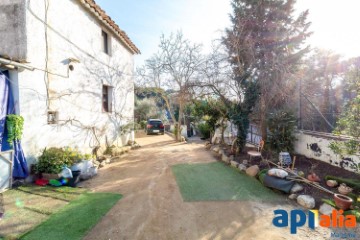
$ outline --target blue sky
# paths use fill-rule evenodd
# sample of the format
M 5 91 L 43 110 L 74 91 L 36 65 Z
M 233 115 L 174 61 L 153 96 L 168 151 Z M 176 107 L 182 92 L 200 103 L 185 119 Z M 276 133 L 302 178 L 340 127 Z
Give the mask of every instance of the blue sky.
M 229 26 L 230 22 L 228 16 L 231 11 L 230 0 L 116 0 L 96 0 L 97 4 L 101 6 L 107 13 L 128 35 L 141 51 L 143 53 L 135 59 L 137 66 L 142 65 L 145 59 L 148 59 L 152 54 L 156 52 L 161 33 L 167 35 L 178 30 L 182 30 L 186 38 L 194 42 L 203 44 L 205 52 L 209 48 L 212 40 L 220 37 L 225 27 Z M 298 0 L 296 6 L 296 11 L 310 10 L 309 20 L 313 23 L 311 29 L 314 33 L 308 42 L 313 46 L 330 49 L 347 57 L 360 56 L 360 31 L 358 30 L 360 22 L 360 0 Z

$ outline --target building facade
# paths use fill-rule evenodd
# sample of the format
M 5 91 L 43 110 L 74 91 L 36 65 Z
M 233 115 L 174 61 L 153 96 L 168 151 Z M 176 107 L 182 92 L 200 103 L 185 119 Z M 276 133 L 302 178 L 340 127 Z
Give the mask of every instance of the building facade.
M 133 140 L 132 128 L 134 107 L 134 55 L 141 53 L 129 38 L 93 0 L 49 0 L 45 1 L 33 0 L 2 0 L 0 4 L 0 71 L 8 70 L 10 84 L 15 100 L 16 112 L 24 117 L 24 129 L 22 141 L 22 145 L 29 162 L 33 161 L 45 147 L 76 147 L 84 152 L 91 153 L 92 149 L 109 145 L 121 146 L 126 144 L 128 140 Z

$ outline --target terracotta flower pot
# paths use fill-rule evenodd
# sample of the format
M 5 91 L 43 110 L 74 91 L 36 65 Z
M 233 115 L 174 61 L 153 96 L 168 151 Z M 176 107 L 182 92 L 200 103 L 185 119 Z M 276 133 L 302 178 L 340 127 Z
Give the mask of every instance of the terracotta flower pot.
M 354 200 L 349 197 L 345 195 L 339 194 L 334 194 L 334 199 L 336 206 L 343 210 L 345 210 L 349 209 L 353 202 L 353 201 Z

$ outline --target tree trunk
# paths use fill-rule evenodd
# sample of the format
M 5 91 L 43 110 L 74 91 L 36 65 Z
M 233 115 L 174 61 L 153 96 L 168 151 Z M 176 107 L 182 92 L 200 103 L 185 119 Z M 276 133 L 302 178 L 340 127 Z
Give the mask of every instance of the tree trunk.
M 262 140 L 266 141 L 267 137 L 267 129 L 266 112 L 266 105 L 265 100 L 263 96 L 260 96 L 260 125 Z
M 176 139 L 177 141 L 181 141 L 182 133 L 181 135 L 182 126 L 181 121 L 182 123 L 183 115 L 183 104 L 181 100 L 179 103 L 179 112 L 178 119 L 178 123 L 177 127 L 178 126 Z
M 221 123 L 221 137 L 220 144 L 224 144 L 225 140 L 224 139 L 224 134 L 225 130 L 224 123 L 224 118 L 222 118 Z

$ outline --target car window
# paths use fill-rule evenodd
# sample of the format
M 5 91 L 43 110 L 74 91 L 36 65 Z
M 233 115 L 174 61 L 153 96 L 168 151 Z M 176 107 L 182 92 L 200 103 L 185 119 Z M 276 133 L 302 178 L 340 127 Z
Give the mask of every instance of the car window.
M 159 121 L 151 121 L 148 123 L 153 124 L 161 124 L 163 122 Z

